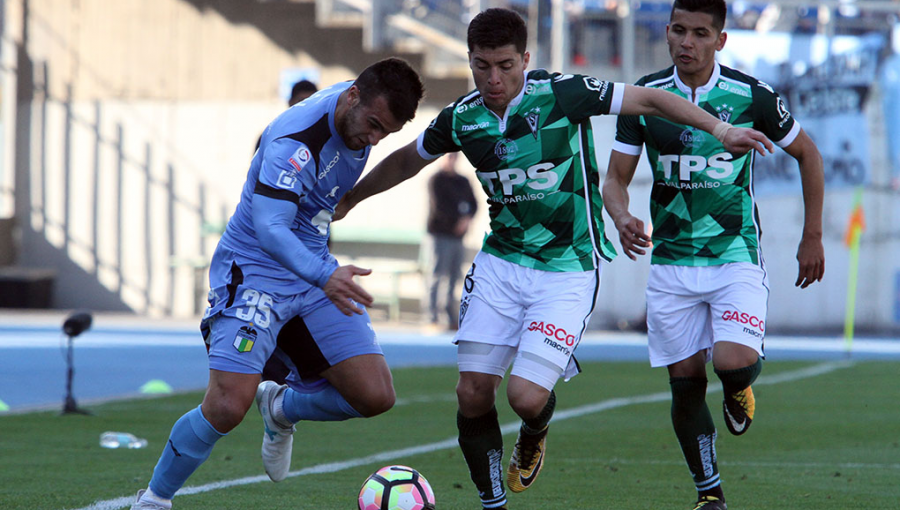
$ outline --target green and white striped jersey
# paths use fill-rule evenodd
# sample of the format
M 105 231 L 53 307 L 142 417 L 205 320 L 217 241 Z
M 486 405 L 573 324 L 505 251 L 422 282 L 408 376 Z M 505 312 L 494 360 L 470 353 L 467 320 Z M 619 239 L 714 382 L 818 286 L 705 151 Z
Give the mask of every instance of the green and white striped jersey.
M 552 74 L 544 70 L 534 70 L 527 73 L 522 91 L 510 104 L 502 118 L 484 106 L 481 94 L 476 90 L 444 108 L 418 139 L 418 149 L 421 156 L 429 160 L 445 153 L 461 150 L 472 164 L 488 198 L 491 231 L 484 241 L 483 251 L 522 266 L 549 271 L 583 271 L 595 268 L 601 257 L 611 261 L 616 251 L 604 234 L 603 209 L 590 120 L 590 116 L 617 113 L 621 107 L 624 86 L 581 75 Z
M 737 262 L 761 263 L 759 238 L 762 234 L 753 189 L 753 152 L 738 156 L 728 153 L 720 142 L 708 133 L 656 117 L 644 116 L 620 116 L 617 123 L 617 136 L 612 150 L 639 156 L 642 145 L 646 145 L 654 179 L 650 202 L 653 248 L 651 263 L 692 266 L 706 266 Z M 741 72 L 717 64 L 709 82 L 696 90 L 695 104 L 735 126 L 751 127 L 763 133 L 780 147 L 787 147 L 799 135 L 800 128 L 780 97 L 769 85 Z M 678 78 L 674 67 L 641 78 L 636 85 L 666 90 L 690 100 L 693 92 Z

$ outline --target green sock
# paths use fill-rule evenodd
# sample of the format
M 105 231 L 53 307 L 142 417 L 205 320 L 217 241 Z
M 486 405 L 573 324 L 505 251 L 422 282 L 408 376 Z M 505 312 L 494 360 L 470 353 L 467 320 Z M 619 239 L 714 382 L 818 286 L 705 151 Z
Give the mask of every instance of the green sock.
M 762 369 L 762 361 L 759 357 L 754 364 L 739 369 L 729 370 L 714 370 L 715 374 L 718 376 L 722 383 L 724 392 L 728 395 L 741 391 L 750 386 L 756 380 Z
M 551 390 L 547 403 L 538 416 L 527 420 L 523 420 L 522 431 L 527 434 L 534 435 L 539 434 L 548 424 L 552 416 L 555 409 L 556 400 L 555 391 Z
M 503 481 L 502 465 L 503 455 L 503 439 L 498 420 L 496 408 L 494 407 L 487 413 L 477 418 L 467 418 L 458 412 L 457 421 L 459 432 L 458 442 L 468 466 L 471 478 L 479 493 L 483 506 L 488 507 L 498 507 L 506 503 L 506 493 Z
M 719 486 L 720 482 L 715 450 L 716 430 L 708 407 L 705 400 L 707 384 L 706 378 L 674 377 L 670 379 L 672 395 L 671 419 L 679 442 L 698 491 L 704 494 Z

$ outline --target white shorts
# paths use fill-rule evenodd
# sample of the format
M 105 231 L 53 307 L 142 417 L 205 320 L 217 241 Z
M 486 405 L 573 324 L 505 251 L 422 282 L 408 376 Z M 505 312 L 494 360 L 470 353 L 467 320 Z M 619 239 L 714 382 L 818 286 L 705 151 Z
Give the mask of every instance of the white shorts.
M 454 341 L 512 347 L 516 355 L 516 363 L 511 373 L 549 389 L 555 384 L 555 380 L 547 387 L 547 376 L 539 366 L 557 367 L 556 379 L 563 374 L 567 380 L 578 373 L 579 369 L 573 355 L 586 328 L 595 305 L 600 282 L 600 266 L 595 270 L 580 272 L 557 272 L 537 270 L 509 262 L 483 252 L 478 252 L 465 278 L 460 308 L 459 328 Z M 494 374 L 502 377 L 513 358 L 509 350 L 501 349 L 476 351 L 485 361 L 478 361 L 461 350 L 459 362 L 460 370 Z M 525 369 L 530 365 L 536 370 Z
M 711 360 L 713 343 L 724 341 L 742 344 L 755 350 L 764 357 L 765 326 L 769 289 L 765 268 L 749 263 L 729 263 L 723 265 L 699 267 L 652 264 L 646 292 L 649 356 L 652 367 L 667 366 L 686 359 L 700 351 L 706 351 L 706 361 Z

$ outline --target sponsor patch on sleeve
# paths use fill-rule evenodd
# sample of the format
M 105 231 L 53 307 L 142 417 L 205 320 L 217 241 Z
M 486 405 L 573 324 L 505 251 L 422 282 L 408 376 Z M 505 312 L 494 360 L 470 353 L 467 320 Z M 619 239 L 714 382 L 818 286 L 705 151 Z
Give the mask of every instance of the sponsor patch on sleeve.
M 281 170 L 277 182 L 278 187 L 286 189 L 292 189 L 295 185 L 299 177 L 298 174 L 313 160 L 311 152 L 306 145 L 301 144 L 288 159 L 289 167 Z
M 310 161 L 312 159 L 312 155 L 306 145 L 302 144 L 293 154 L 288 160 L 288 161 L 297 171 L 301 171 Z

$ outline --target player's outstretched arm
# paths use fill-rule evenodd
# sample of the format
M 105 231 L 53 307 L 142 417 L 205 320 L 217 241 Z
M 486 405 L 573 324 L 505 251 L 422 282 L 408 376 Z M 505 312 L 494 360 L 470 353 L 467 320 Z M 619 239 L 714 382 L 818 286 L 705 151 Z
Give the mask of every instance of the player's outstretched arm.
M 298 206 L 294 201 L 271 198 L 257 193 L 253 195 L 252 220 L 258 243 L 262 250 L 283 266 L 306 281 L 321 288 L 328 280 L 333 270 L 332 266 L 310 252 L 291 230 L 291 226 L 296 217 Z
M 356 305 L 357 303 L 369 307 L 373 304 L 373 297 L 352 279 L 355 275 L 363 276 L 371 274 L 371 269 L 366 269 L 351 265 L 339 266 L 331 275 L 323 288 L 326 295 L 344 315 L 362 314 L 363 310 Z
M 804 204 L 804 226 L 797 253 L 799 269 L 795 285 L 804 288 L 823 278 L 825 269 L 824 248 L 822 242 L 822 222 L 824 191 L 823 159 L 815 144 L 805 131 L 801 130 L 799 136 L 784 150 L 798 161 L 801 177 L 801 181 Z
M 639 219 L 631 215 L 628 209 L 629 201 L 628 187 L 634 175 L 640 156 L 631 155 L 612 150 L 610 156 L 606 178 L 603 184 L 602 193 L 604 207 L 612 219 L 619 234 L 620 243 L 624 254 L 632 260 L 636 260 L 636 255 L 644 255 L 651 244 L 651 238 L 646 234 L 643 222 Z
M 379 163 L 358 182 L 350 191 L 345 194 L 336 206 L 332 221 L 340 220 L 356 205 L 367 198 L 391 188 L 415 175 L 431 161 L 423 158 L 418 154 L 416 139 L 405 146 L 396 150 Z
M 349 265 L 336 268 L 312 254 L 290 229 L 297 212 L 297 205 L 293 201 L 274 199 L 263 195 L 255 194 L 253 200 L 253 209 L 252 216 L 254 227 L 260 247 L 276 261 L 308 282 L 321 288 L 344 315 L 360 314 L 364 313 L 355 303 L 372 306 L 373 297 L 353 280 L 354 275 L 369 275 L 371 270 Z
M 664 90 L 626 85 L 620 114 L 630 115 L 649 115 L 662 117 L 677 123 L 689 125 L 713 134 L 724 146 L 728 151 L 737 154 L 742 154 L 755 149 L 761 156 L 774 151 L 774 145 L 763 133 L 752 129 L 734 127 L 724 122 L 687 100 Z

